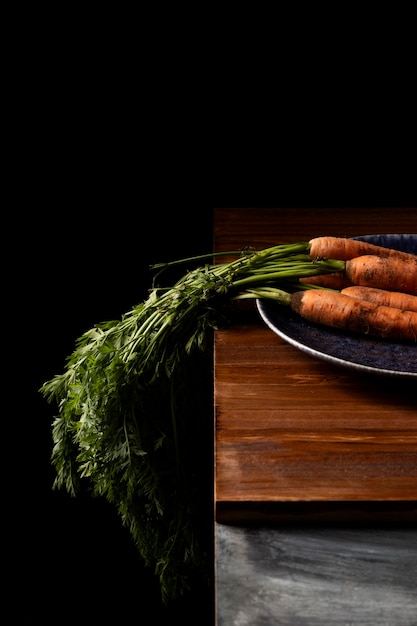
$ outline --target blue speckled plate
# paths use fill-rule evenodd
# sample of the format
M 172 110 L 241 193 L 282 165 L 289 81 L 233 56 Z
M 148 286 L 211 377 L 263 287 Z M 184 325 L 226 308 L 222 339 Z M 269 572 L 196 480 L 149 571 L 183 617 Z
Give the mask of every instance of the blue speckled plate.
M 359 336 L 307 322 L 301 318 L 287 307 L 281 306 L 269 300 L 257 300 L 256 304 L 261 317 L 268 327 L 287 342 L 307 353 L 335 364 L 356 370 L 385 375 L 417 378 L 417 345 L 404 342 L 395 342 Z M 355 237 L 355 239 L 365 240 L 378 245 L 398 249 L 412 253 L 417 255 L 417 234 L 385 234 Z

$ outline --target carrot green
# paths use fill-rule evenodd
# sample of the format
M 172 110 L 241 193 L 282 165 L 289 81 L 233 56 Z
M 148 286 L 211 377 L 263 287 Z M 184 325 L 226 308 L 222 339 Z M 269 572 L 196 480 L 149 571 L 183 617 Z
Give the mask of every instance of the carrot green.
M 204 543 L 197 530 L 200 482 L 198 464 L 201 442 L 196 434 L 203 426 L 196 411 L 194 380 L 196 376 L 195 359 L 200 355 L 210 355 L 212 331 L 227 323 L 229 306 L 234 299 L 263 296 L 286 300 L 286 290 L 298 277 L 338 271 L 344 267 L 343 261 L 311 261 L 308 243 L 275 246 L 259 251 L 248 250 L 226 253 L 235 260 L 222 263 L 210 254 L 153 267 L 163 273 L 164 267 L 180 267 L 185 263 L 196 268 L 186 271 L 171 287 L 152 286 L 146 299 L 118 319 L 97 324 L 76 340 L 74 350 L 67 359 L 64 372 L 44 383 L 40 390 L 48 402 L 56 403 L 57 413 L 52 425 L 53 447 L 51 460 L 56 472 L 54 488 L 64 488 L 73 496 L 79 492 L 81 484 L 87 484 L 93 495 L 102 496 L 115 506 L 123 524 L 128 528 L 143 560 L 159 579 L 163 601 L 167 602 L 184 592 L 197 572 L 205 572 L 208 566 Z M 210 366 L 199 371 L 210 375 Z

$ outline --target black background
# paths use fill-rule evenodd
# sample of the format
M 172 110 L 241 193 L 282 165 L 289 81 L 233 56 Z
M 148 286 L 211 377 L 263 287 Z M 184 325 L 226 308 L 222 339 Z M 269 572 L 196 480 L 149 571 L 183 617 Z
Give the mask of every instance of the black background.
M 23 600 L 14 607 L 17 623 L 55 623 L 58 612 L 60 623 L 89 624 L 138 619 L 138 623 L 173 623 L 178 618 L 184 624 L 194 624 L 197 610 L 200 623 L 212 624 L 214 612 L 213 588 L 196 584 L 189 594 L 165 607 L 161 601 L 158 580 L 143 565 L 130 537 L 112 506 L 84 492 L 72 499 L 67 493 L 51 490 L 55 473 L 49 462 L 52 449 L 51 424 L 57 408 L 47 404 L 38 391 L 41 384 L 63 370 L 66 357 L 73 351 L 75 339 L 97 322 L 118 318 L 145 297 L 151 284 L 150 263 L 212 251 L 212 229 L 211 210 L 202 206 L 197 220 L 193 220 L 174 196 L 171 202 L 179 208 L 166 213 L 168 196 L 162 206 L 156 198 L 136 196 L 131 184 L 128 194 L 120 190 L 119 175 L 106 171 L 111 183 L 100 175 L 94 183 L 94 194 L 90 184 L 65 177 L 60 180 L 54 208 L 48 211 L 40 208 L 16 227 L 24 243 L 24 257 L 14 302 L 19 311 L 13 314 L 19 353 L 12 378 L 16 388 L 10 411 L 14 444 L 9 448 L 10 470 L 17 479 L 8 511 L 13 531 L 17 536 L 12 562 L 12 582 L 20 591 Z M 212 551 L 212 536 L 207 534 L 207 544 Z

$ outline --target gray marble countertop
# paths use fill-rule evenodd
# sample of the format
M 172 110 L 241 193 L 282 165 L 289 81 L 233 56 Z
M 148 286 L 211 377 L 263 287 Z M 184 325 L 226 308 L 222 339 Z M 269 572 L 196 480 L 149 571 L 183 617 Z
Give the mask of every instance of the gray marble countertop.
M 320 625 L 417 626 L 417 529 L 410 527 L 353 528 L 349 527 L 250 527 L 232 526 L 215 523 L 216 626 L 272 626 L 281 625 L 312 626 Z

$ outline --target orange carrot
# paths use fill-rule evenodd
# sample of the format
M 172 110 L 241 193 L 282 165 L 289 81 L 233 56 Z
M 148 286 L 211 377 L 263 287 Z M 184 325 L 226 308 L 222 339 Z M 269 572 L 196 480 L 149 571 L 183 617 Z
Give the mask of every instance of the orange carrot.
M 348 260 L 365 255 L 377 255 L 383 257 L 389 257 L 409 259 L 412 258 L 416 259 L 417 255 L 412 254 L 358 240 L 348 238 L 328 236 L 323 236 L 309 240 L 310 248 L 309 254 L 311 258 L 324 258 L 342 260 Z
M 337 272 L 326 274 L 322 274 L 298 279 L 302 284 L 311 284 L 317 286 L 334 289 L 340 290 L 353 284 L 351 282 L 347 277 L 344 271 L 339 271 L 341 272 Z
M 417 313 L 355 299 L 335 291 L 316 289 L 298 291 L 291 295 L 291 308 L 301 316 L 308 321 L 356 333 L 387 339 L 411 341 L 417 341 Z
M 353 285 L 342 289 L 341 293 L 350 297 L 396 308 L 417 312 L 417 296 L 399 292 L 369 287 Z
M 374 255 L 365 255 L 345 261 L 345 271 L 348 278 L 354 285 L 366 286 L 417 295 L 417 256 L 412 254 L 410 259 L 390 258 L 385 258 Z

